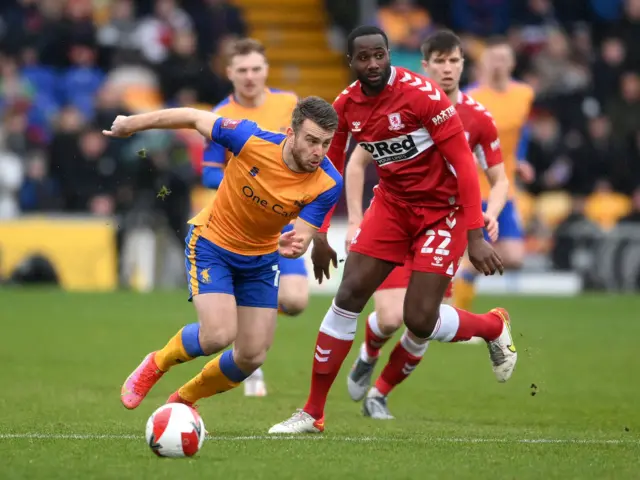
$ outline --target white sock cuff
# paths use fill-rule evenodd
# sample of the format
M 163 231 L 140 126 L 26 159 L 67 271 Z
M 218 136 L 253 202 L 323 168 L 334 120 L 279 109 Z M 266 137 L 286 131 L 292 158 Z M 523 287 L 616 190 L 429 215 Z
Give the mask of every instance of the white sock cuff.
M 341 340 L 354 340 L 357 326 L 357 320 L 359 313 L 348 312 L 336 306 L 334 301 L 325 316 L 320 327 L 320 331 L 328 335 Z
M 455 308 L 449 305 L 441 304 L 439 311 L 439 317 L 435 328 L 428 340 L 436 340 L 442 342 L 450 342 L 455 336 L 459 327 L 459 317 Z
M 428 340 L 423 343 L 418 343 L 410 338 L 408 330 L 405 330 L 401 338 L 400 342 L 404 349 L 412 355 L 416 357 L 422 357 L 425 353 L 429 344 Z
M 360 354 L 360 359 L 365 362 L 370 364 L 376 361 L 378 357 L 371 357 L 368 353 L 365 342 L 361 346 L 359 356 Z
M 378 322 L 377 314 L 374 310 L 368 317 L 367 322 L 369 327 L 374 334 L 381 339 L 388 338 L 393 335 L 386 335 L 380 330 Z

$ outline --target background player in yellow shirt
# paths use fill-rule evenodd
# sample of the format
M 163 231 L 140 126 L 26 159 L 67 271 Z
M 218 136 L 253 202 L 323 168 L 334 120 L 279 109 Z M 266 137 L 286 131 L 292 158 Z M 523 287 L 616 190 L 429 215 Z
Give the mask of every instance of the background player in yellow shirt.
M 481 60 L 479 80 L 478 84 L 467 89 L 467 93 L 486 108 L 495 120 L 502 150 L 505 169 L 510 185 L 509 197 L 498 219 L 499 236 L 494 248 L 502 259 L 505 268 L 516 269 L 521 267 L 524 256 L 524 248 L 523 233 L 516 206 L 515 189 L 517 173 L 526 182 L 533 180 L 534 172 L 531 166 L 526 161 L 527 123 L 535 92 L 531 87 L 512 78 L 512 73 L 515 66 L 515 55 L 505 38 L 497 37 L 488 42 Z M 475 296 L 474 282 L 478 273 L 466 258 L 453 286 L 453 302 L 456 307 L 470 310 Z M 491 187 L 484 175 L 479 175 L 484 208 L 485 212 Z
M 168 402 L 179 402 L 191 405 L 198 400 L 236 387 L 263 363 L 273 339 L 278 304 L 279 256 L 298 258 L 303 255 L 328 212 L 338 201 L 342 188 L 342 178 L 326 156 L 338 122 L 337 114 L 331 105 L 318 97 L 309 97 L 298 102 L 286 134 L 264 131 L 251 121 L 224 118 L 214 113 L 187 108 L 169 109 L 128 117 L 119 116 L 105 136 L 126 137 L 141 130 L 191 128 L 224 147 L 233 154 L 226 168 L 225 177 L 214 200 L 189 222 L 192 226 L 186 240 L 186 267 L 190 294 L 199 320 L 182 328 L 162 349 L 150 353 L 126 380 L 121 390 L 121 401 L 126 408 L 136 408 L 154 385 L 172 366 L 218 352 L 233 344 L 233 349 L 226 351 L 208 363 L 200 373 L 171 395 Z M 295 219 L 294 230 L 281 234 L 283 227 Z
M 252 39 L 241 39 L 234 44 L 229 55 L 227 74 L 233 85 L 234 92 L 214 108 L 214 112 L 227 118 L 252 120 L 267 131 L 284 132 L 289 125 L 292 113 L 296 105 L 297 97 L 294 93 L 269 88 L 265 85 L 268 74 L 268 66 L 264 47 L 259 41 Z M 309 293 L 306 266 L 303 258 L 290 259 L 282 257 L 280 263 L 279 312 L 292 316 L 300 314 L 308 304 Z M 203 158 L 203 173 L 202 178 L 204 186 L 210 189 L 217 189 L 222 181 L 225 167 L 229 157 L 226 149 L 214 142 L 207 142 Z M 244 383 L 244 393 L 248 396 L 265 396 L 267 392 L 263 372 L 260 367 Z M 290 230 L 291 226 L 287 225 L 283 232 Z

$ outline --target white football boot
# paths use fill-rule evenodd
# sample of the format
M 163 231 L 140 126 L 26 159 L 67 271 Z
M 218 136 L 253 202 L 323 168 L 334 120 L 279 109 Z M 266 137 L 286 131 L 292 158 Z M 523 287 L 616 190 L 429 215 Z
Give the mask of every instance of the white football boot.
M 324 417 L 318 420 L 302 410 L 297 410 L 290 418 L 270 428 L 268 432 L 270 434 L 293 434 L 316 433 L 320 433 L 324 431 Z
M 492 341 L 488 341 L 487 344 L 494 374 L 499 382 L 506 382 L 511 377 L 517 361 L 517 352 L 513 340 L 510 327 L 510 318 L 508 312 L 502 308 L 497 308 L 490 311 L 502 318 L 503 324 L 503 330 L 499 337 Z

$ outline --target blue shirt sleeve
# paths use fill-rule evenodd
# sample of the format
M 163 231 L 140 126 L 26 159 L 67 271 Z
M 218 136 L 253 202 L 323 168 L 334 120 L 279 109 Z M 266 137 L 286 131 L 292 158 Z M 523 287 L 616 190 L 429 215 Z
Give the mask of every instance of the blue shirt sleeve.
M 222 146 L 214 142 L 207 140 L 203 156 L 202 182 L 205 187 L 213 189 L 218 189 L 224 175 L 224 166 L 226 162 L 226 149 Z
M 223 179 L 224 175 L 223 165 L 204 165 L 202 173 L 202 182 L 204 187 L 211 189 L 218 189 Z
M 300 218 L 311 225 L 317 228 L 321 227 L 327 214 L 332 207 L 337 204 L 341 194 L 343 185 L 343 179 L 340 177 L 334 186 L 320 194 L 314 201 L 303 207 L 299 215 Z
M 211 140 L 230 151 L 237 156 L 250 138 L 259 130 L 256 123 L 246 120 L 234 120 L 221 117 L 215 121 L 211 134 Z
M 525 124 L 521 130 L 521 132 L 516 152 L 517 161 L 526 160 L 527 157 L 529 141 L 530 141 L 531 129 L 529 124 Z

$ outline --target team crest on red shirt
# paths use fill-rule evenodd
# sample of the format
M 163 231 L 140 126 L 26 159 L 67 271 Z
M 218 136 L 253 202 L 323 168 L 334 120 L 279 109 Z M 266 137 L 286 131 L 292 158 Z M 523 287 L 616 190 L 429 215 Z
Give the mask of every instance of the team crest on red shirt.
M 227 129 L 233 130 L 239 125 L 240 121 L 226 118 L 222 119 L 222 123 L 221 127 Z
M 389 126 L 389 130 L 394 131 L 400 130 L 401 129 L 405 127 L 405 125 L 403 124 L 399 113 L 390 113 L 392 114 L 388 114 Z

